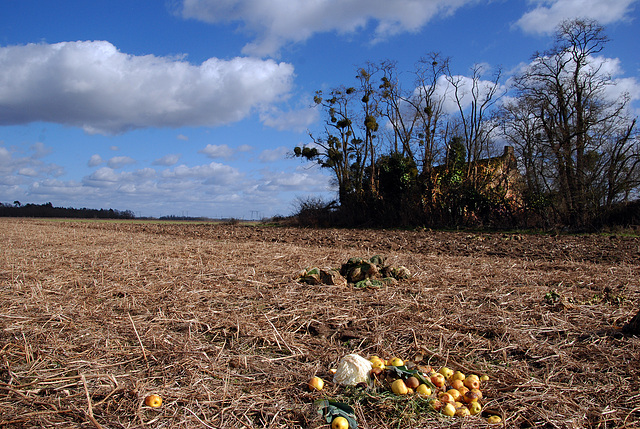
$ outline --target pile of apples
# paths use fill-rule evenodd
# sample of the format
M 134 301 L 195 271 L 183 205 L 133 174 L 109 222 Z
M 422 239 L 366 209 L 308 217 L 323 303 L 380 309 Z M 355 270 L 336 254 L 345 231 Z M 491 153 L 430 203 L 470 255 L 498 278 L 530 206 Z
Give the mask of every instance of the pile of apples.
M 372 356 L 368 359 L 372 363 L 371 377 L 375 382 L 387 387 L 396 395 L 416 395 L 430 399 L 434 409 L 447 416 L 458 416 L 462 417 L 476 415 L 482 412 L 481 400 L 483 396 L 480 386 L 490 378 L 486 375 L 479 376 L 475 374 L 467 375 L 443 366 L 436 372 L 431 366 L 420 366 L 409 369 L 400 358 L 393 358 L 386 360 L 376 356 Z M 488 423 L 500 423 L 501 417 L 493 415 L 488 418 Z

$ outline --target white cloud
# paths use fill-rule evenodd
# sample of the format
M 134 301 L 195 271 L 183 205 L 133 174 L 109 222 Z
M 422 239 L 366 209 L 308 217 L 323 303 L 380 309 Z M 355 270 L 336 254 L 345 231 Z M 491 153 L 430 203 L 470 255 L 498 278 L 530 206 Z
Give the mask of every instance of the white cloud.
M 34 168 L 28 167 L 24 167 L 26 168 L 21 168 L 18 170 L 18 174 L 20 175 L 32 177 L 36 177 L 38 174 L 38 173 Z
M 194 179 L 206 184 L 227 185 L 235 184 L 239 186 L 241 180 L 244 175 L 236 169 L 230 166 L 215 162 L 211 162 L 210 164 L 191 167 L 184 165 L 177 166 L 172 170 L 167 170 L 162 173 L 162 177 L 166 179 Z
M 126 156 L 118 156 L 110 158 L 107 162 L 107 164 L 110 168 L 114 169 L 117 169 L 122 167 L 126 165 L 135 164 L 136 162 L 133 158 Z
M 244 53 L 261 56 L 274 54 L 285 44 L 291 42 L 302 42 L 311 37 L 314 33 L 335 31 L 341 33 L 349 33 L 362 29 L 372 21 L 376 22 L 375 38 L 383 38 L 399 33 L 417 31 L 435 16 L 451 14 L 460 7 L 477 0 L 329 0 L 308 0 L 302 1 L 280 0 L 183 0 L 182 16 L 211 23 L 241 22 L 243 29 L 256 36 L 256 40 L 243 48 Z
M 275 149 L 271 149 L 263 150 L 259 157 L 259 161 L 266 163 L 282 160 L 290 150 L 289 148 L 282 146 Z
M 93 187 L 104 187 L 111 184 L 117 183 L 119 179 L 118 173 L 115 172 L 112 168 L 106 167 L 102 167 L 83 179 L 83 184 Z
M 435 96 L 440 97 L 444 97 L 443 106 L 443 112 L 453 114 L 459 112 L 459 108 L 455 93 L 455 89 L 450 80 L 454 82 L 458 85 L 458 97 L 463 110 L 467 110 L 473 101 L 473 78 L 461 75 L 457 75 L 449 77 L 443 75 L 438 78 L 436 86 Z M 493 81 L 479 79 L 476 84 L 478 93 L 478 99 L 481 100 L 488 95 L 495 85 Z M 494 96 L 494 100 L 506 92 L 506 86 L 500 83 Z
M 36 195 L 42 197 L 43 199 L 50 200 L 52 196 L 56 199 L 63 196 L 68 197 L 74 197 L 80 195 L 86 196 L 93 193 L 92 191 L 82 186 L 82 184 L 75 181 L 64 181 L 53 179 L 46 179 L 39 182 L 32 183 L 29 188 L 28 195 Z
M 331 183 L 331 178 L 323 172 L 317 164 L 313 163 L 308 163 L 307 165 L 297 168 L 295 172 L 275 171 L 266 170 L 262 171 L 262 179 L 255 189 L 258 192 L 273 193 L 275 194 L 283 192 L 308 193 L 327 193 L 335 191 Z
M 178 140 L 187 141 L 189 140 L 189 137 L 182 134 L 179 134 L 177 137 Z
M 92 155 L 88 162 L 88 166 L 90 167 L 94 167 L 100 165 L 104 162 L 102 158 L 99 154 L 96 154 Z
M 0 147 L 0 167 L 9 166 L 11 163 L 12 156 L 10 152 L 5 148 L 4 147 Z
M 232 157 L 235 151 L 225 144 L 219 145 L 208 144 L 205 148 L 197 152 L 204 154 L 208 157 L 213 159 L 218 158 L 227 159 Z
M 58 177 L 64 174 L 64 168 L 54 163 L 50 163 L 44 162 L 41 158 L 51 153 L 51 149 L 47 147 L 42 143 L 38 142 L 30 146 L 26 154 L 18 147 L 12 147 L 8 149 L 4 147 L 0 147 L 0 182 L 15 184 L 21 183 L 23 179 L 16 176 L 29 177 L 44 177 L 49 176 Z
M 169 154 L 155 160 L 153 163 L 153 165 L 167 166 L 171 166 L 177 164 L 181 156 L 180 154 Z
M 231 123 L 245 118 L 255 110 L 280 100 L 290 91 L 294 68 L 290 64 L 254 58 L 234 58 L 230 60 L 211 58 L 199 65 L 194 65 L 179 58 L 129 55 L 118 51 L 116 47 L 105 41 L 51 43 L 0 47 L 0 125 L 23 124 L 38 121 L 51 122 L 80 127 L 89 133 L 115 134 L 146 127 L 214 126 Z
M 46 147 L 43 142 L 37 142 L 32 145 L 31 145 L 30 149 L 34 152 L 32 156 L 35 158 L 42 158 L 48 155 L 53 151 L 50 147 Z
M 272 108 L 261 113 L 261 120 L 265 125 L 276 129 L 280 131 L 289 130 L 300 132 L 305 131 L 310 126 L 316 122 L 320 116 L 318 108 L 313 107 L 311 108 L 305 108 L 297 110 L 293 110 L 284 112 L 276 108 Z
M 554 31 L 558 25 L 565 19 L 582 18 L 597 20 L 600 24 L 605 25 L 626 19 L 628 14 L 632 11 L 632 6 L 638 0 L 535 0 L 529 1 L 537 6 L 522 16 L 515 24 L 527 33 L 550 33 Z

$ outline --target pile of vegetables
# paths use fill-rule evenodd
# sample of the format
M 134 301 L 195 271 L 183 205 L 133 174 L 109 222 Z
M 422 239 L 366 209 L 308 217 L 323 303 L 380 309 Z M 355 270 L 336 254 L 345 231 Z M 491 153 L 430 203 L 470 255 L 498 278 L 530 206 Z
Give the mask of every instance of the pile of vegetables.
M 339 270 L 332 268 L 326 268 L 322 269 L 317 267 L 308 268 L 301 271 L 298 275 L 298 281 L 313 285 L 323 284 L 332 285 L 342 285 L 353 284 L 355 288 L 380 287 L 386 284 L 395 284 L 399 280 L 408 279 L 411 275 L 409 270 L 403 266 L 396 267 L 387 265 L 384 257 L 380 255 L 375 255 L 368 259 L 360 257 L 353 257 L 343 264 Z
M 427 401 L 433 411 L 452 418 L 475 416 L 481 417 L 483 413 L 483 398 L 482 387 L 490 378 L 485 375 L 480 376 L 475 374 L 466 375 L 462 372 L 443 367 L 436 371 L 429 365 L 424 366 L 404 361 L 397 357 L 386 359 L 375 356 L 366 359 L 356 354 L 351 354 L 342 358 L 334 371 L 333 382 L 341 386 L 354 386 L 380 393 L 390 392 L 394 395 L 403 396 L 417 400 Z M 341 402 L 324 399 L 316 401 L 320 413 L 333 428 L 356 429 L 357 425 L 353 408 Z M 487 423 L 501 423 L 501 417 L 497 415 L 486 415 Z M 309 387 L 318 391 L 317 380 L 313 388 L 310 380 Z

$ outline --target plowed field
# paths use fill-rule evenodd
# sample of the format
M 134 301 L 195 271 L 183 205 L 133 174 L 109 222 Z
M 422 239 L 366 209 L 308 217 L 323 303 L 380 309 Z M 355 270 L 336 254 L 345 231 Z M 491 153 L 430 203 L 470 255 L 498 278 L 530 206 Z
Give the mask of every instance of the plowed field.
M 486 414 L 501 415 L 503 427 L 615 428 L 640 426 L 640 338 L 622 334 L 620 329 L 640 308 L 640 238 L 617 236 L 583 236 L 420 231 L 309 229 L 247 225 L 55 221 L 0 219 L 0 427 L 172 428 L 329 428 L 312 402 L 321 398 L 334 398 L 353 405 L 360 428 L 487 427 Z M 484 415 L 450 419 L 434 412 L 416 411 L 416 399 L 334 386 L 329 370 L 347 353 L 401 358 L 490 376 L 483 388 Z M 308 285 L 295 280 L 305 267 L 338 268 L 352 256 L 369 257 L 378 254 L 385 256 L 389 264 L 406 266 L 413 276 L 394 285 L 361 289 L 350 286 Z M 321 392 L 309 392 L 305 382 L 315 374 L 327 382 Z M 164 403 L 157 410 L 144 406 L 144 398 L 152 392 L 162 396 Z

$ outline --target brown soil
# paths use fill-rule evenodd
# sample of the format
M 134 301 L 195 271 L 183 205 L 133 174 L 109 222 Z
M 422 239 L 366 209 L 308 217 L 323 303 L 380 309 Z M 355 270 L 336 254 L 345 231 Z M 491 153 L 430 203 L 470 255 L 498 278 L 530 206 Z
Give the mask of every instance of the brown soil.
M 425 363 L 489 375 L 484 402 L 485 409 L 502 416 L 504 427 L 615 428 L 640 426 L 640 338 L 621 334 L 621 328 L 640 308 L 640 239 L 636 237 L 542 235 L 456 232 L 307 229 L 244 225 L 77 222 L 1 219 L 0 300 L 0 427 L 187 428 L 327 428 L 312 402 L 320 398 L 340 398 L 354 406 L 360 428 L 488 427 L 484 417 L 448 419 L 433 413 L 411 413 L 413 400 L 365 392 L 348 392 L 332 383 L 328 371 L 347 353 L 410 358 L 421 354 Z M 350 256 L 366 256 L 384 254 L 391 265 L 408 267 L 414 277 L 395 286 L 374 289 L 304 284 L 295 281 L 300 269 L 314 266 L 339 268 Z M 323 392 L 307 391 L 305 382 L 316 373 L 327 382 Z M 158 410 L 143 406 L 145 396 L 158 392 L 165 401 Z

